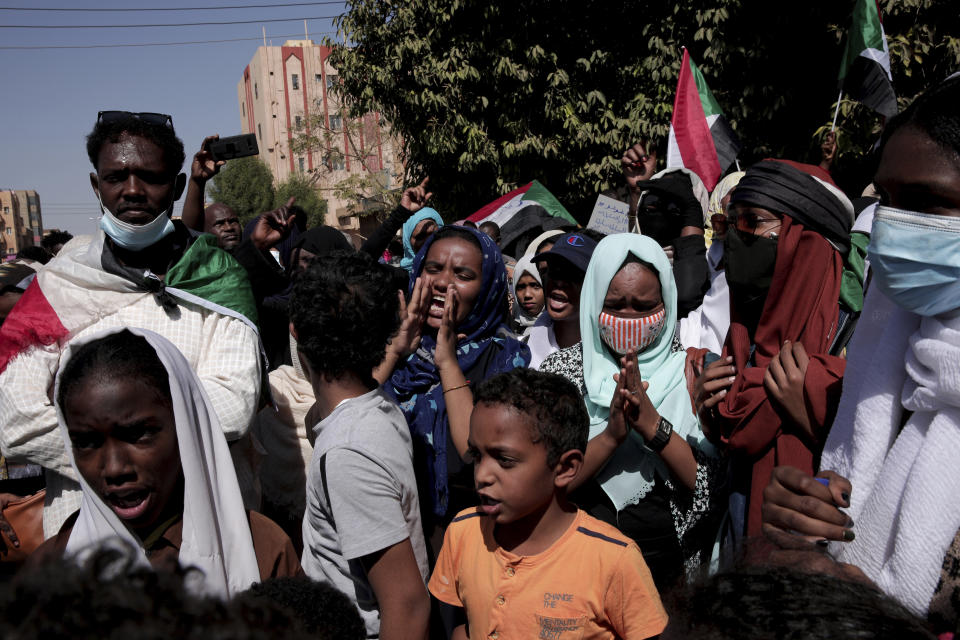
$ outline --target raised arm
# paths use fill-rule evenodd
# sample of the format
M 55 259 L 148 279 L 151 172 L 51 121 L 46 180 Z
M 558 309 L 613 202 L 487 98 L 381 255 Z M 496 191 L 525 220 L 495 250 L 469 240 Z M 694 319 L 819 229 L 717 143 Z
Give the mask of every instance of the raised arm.
M 623 398 L 626 423 L 641 435 L 646 443 L 650 443 L 657 434 L 661 417 L 646 393 L 649 384 L 641 380 L 637 364 L 637 356 L 635 352 L 630 352 L 621 360 L 624 367 L 621 371 L 621 379 L 625 377 L 624 387 L 620 392 Z M 666 445 L 657 453 L 681 485 L 691 491 L 695 489 L 698 466 L 691 447 L 682 436 L 673 431 Z
M 404 191 L 399 205 L 379 228 L 373 232 L 359 249 L 378 260 L 388 246 L 390 241 L 408 218 L 424 207 L 433 194 L 426 190 L 430 177 L 426 177 L 418 186 L 409 188 Z
M 387 347 L 384 361 L 373 372 L 374 379 L 381 385 L 388 380 L 399 363 L 404 360 L 416 350 L 420 343 L 422 328 L 427 316 L 431 288 L 427 279 L 417 278 L 408 304 L 402 292 L 398 292 L 400 303 L 401 325 L 396 335 L 392 337 Z
M 435 353 L 435 363 L 440 377 L 450 430 L 451 438 L 460 457 L 465 458 L 468 447 L 470 418 L 474 407 L 472 391 L 456 357 L 457 345 L 464 336 L 457 333 L 454 325 L 459 301 L 458 289 L 448 286 L 441 325 L 438 331 Z
M 194 156 L 191 165 L 191 174 L 184 203 L 181 220 L 188 228 L 202 232 L 204 228 L 204 194 L 207 181 L 219 172 L 220 167 L 224 165 L 225 161 L 216 161 L 208 149 L 210 143 L 219 139 L 219 135 L 215 134 L 204 139 L 200 149 Z

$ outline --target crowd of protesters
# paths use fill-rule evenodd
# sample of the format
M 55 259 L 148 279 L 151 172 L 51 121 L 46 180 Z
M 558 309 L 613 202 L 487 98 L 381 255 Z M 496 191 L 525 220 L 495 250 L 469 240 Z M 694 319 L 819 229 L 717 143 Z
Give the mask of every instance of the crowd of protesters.
M 658 170 L 655 148 L 640 143 L 623 152 L 624 185 L 605 194 L 629 204 L 629 233 L 607 235 L 553 218 L 510 238 L 493 221 L 445 223 L 470 213 L 432 210 L 429 179 L 404 191 L 398 206 L 361 245 L 330 226 L 309 227 L 294 199 L 243 226 L 226 204 L 204 205 L 205 185 L 222 167 L 203 145 L 184 174 L 185 153 L 169 115 L 102 111 L 87 139 L 91 185 L 104 213 L 96 234 L 50 237 L 43 248 L 0 267 L 0 625 L 5 637 L 149 637 L 478 638 L 931 638 L 956 633 L 960 608 L 960 186 L 960 76 L 933 86 L 883 128 L 870 198 L 844 194 L 826 167 L 770 158 L 723 177 L 711 194 L 690 170 Z M 185 193 L 183 217 L 171 219 L 174 203 Z

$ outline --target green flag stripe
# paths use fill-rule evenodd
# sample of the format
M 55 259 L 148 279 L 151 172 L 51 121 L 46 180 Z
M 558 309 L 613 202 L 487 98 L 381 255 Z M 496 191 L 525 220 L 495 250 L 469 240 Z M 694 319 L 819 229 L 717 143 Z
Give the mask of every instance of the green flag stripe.
M 576 220 L 554 196 L 537 180 L 533 180 L 531 186 L 523 195 L 522 200 L 536 202 L 546 210 L 550 215 L 563 218 L 574 224 L 578 224 Z
M 165 278 L 168 286 L 180 289 L 243 315 L 254 323 L 258 322 L 256 305 L 245 269 L 227 252 L 219 249 L 216 238 L 208 234 L 203 234 L 196 238 L 178 262 L 169 269 Z
M 857 0 L 854 8 L 852 25 L 848 37 L 840 70 L 839 79 L 841 86 L 856 59 L 865 49 L 875 49 L 881 51 L 885 51 L 883 30 L 875 0 Z
M 722 115 L 722 111 L 718 102 L 715 98 L 708 86 L 700 70 L 691 57 L 689 60 L 691 66 L 691 70 L 695 81 L 700 99 L 706 117 L 713 115 Z

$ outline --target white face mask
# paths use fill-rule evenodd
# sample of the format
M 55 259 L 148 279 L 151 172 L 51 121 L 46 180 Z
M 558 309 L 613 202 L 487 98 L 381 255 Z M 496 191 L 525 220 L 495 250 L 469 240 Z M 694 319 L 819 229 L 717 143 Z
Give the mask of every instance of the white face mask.
M 102 198 L 98 191 L 98 197 L 103 215 L 100 220 L 100 228 L 118 245 L 126 249 L 137 251 L 149 247 L 173 232 L 175 228 L 170 217 L 173 210 L 173 200 L 166 211 L 162 213 L 149 223 L 142 225 L 135 225 L 122 221 L 112 214 L 102 203 Z

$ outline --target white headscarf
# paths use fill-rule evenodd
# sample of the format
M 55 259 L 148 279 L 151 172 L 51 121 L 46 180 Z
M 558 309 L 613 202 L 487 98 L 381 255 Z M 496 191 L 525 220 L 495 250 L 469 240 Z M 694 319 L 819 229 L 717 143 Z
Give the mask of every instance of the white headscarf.
M 725 215 L 722 203 L 723 198 L 729 194 L 746 174 L 744 171 L 737 171 L 729 174 L 722 179 L 716 186 L 710 196 L 707 215 L 705 222 L 709 227 L 710 219 L 713 215 Z
M 519 312 L 517 315 L 517 321 L 521 327 L 529 327 L 533 325 L 543 312 L 543 309 L 537 316 L 531 317 L 526 315 L 520 305 L 516 292 L 517 284 L 522 277 L 526 274 L 531 275 L 542 288 L 542 280 L 538 269 L 531 259 L 534 257 L 528 254 L 518 260 L 514 268 L 511 286 L 513 297 L 519 308 Z
M 960 314 L 956 311 L 930 317 L 920 317 L 896 306 L 874 286 L 868 290 L 860 322 L 849 347 L 849 359 L 838 413 L 824 447 L 820 469 L 833 470 L 851 481 L 849 516 L 854 520 L 854 541 L 830 543 L 837 560 L 858 566 L 878 587 L 917 614 L 924 615 L 940 579 L 944 558 L 960 527 L 960 467 L 956 464 L 960 453 Z M 903 424 L 904 410 L 912 412 Z
M 180 565 L 196 567 L 203 572 L 202 591 L 227 598 L 261 581 L 248 520 L 229 449 L 213 407 L 198 378 L 180 351 L 163 336 L 143 329 L 119 327 L 71 343 L 65 352 L 57 377 L 54 398 L 59 394 L 60 376 L 75 350 L 84 344 L 124 330 L 145 338 L 167 370 L 184 482 L 183 536 L 179 554 Z M 56 407 L 65 447 L 83 492 L 80 512 L 66 547 L 67 553 L 75 553 L 119 538 L 140 551 L 138 558 L 144 566 L 150 566 L 139 540 L 87 483 L 77 467 L 62 407 Z
M 547 240 L 564 234 L 569 232 L 559 229 L 555 229 L 553 230 L 547 231 L 539 235 L 531 241 L 526 250 L 524 257 L 529 257 L 535 255 L 538 247 Z

